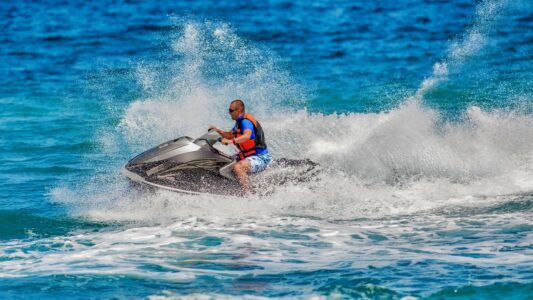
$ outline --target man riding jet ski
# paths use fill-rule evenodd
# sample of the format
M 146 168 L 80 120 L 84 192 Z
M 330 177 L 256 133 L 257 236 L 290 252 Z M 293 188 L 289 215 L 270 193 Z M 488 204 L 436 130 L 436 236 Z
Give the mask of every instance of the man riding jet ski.
M 215 127 L 211 127 L 224 138 L 220 141 L 226 145 L 230 143 L 237 145 L 240 150 L 238 160 L 233 167 L 233 171 L 242 187 L 245 192 L 248 192 L 250 188 L 248 176 L 248 173 L 257 173 L 265 170 L 268 165 L 271 161 L 271 157 L 267 148 L 263 131 L 258 121 L 251 115 L 245 112 L 245 106 L 242 100 L 237 99 L 230 102 L 229 113 L 232 119 L 236 121 L 235 125 L 231 131 L 225 132 Z
M 245 113 L 244 103 L 240 100 L 234 100 L 230 105 L 229 111 L 232 118 L 236 123 L 232 131 L 225 132 L 215 127 L 210 127 L 207 133 L 195 140 L 187 136 L 166 142 L 142 153 L 130 160 L 124 168 L 123 173 L 134 182 L 146 186 L 156 187 L 189 194 L 203 194 L 244 195 L 251 190 L 264 194 L 272 193 L 275 187 L 289 183 L 303 183 L 314 179 L 319 165 L 307 159 L 300 160 L 278 159 L 270 164 L 271 159 L 264 141 L 264 134 L 258 122 L 250 115 Z M 248 173 L 258 173 L 268 169 L 260 174 L 254 174 L 253 185 L 249 182 Z

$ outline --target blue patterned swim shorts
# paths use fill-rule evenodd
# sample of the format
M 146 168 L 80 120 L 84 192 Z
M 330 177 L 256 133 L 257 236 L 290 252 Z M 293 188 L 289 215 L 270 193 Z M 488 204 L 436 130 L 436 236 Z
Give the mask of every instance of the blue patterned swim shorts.
M 255 173 L 260 172 L 266 169 L 268 165 L 271 161 L 271 157 L 269 153 L 268 153 L 256 155 L 250 156 L 245 158 L 250 162 L 251 166 L 251 173 Z

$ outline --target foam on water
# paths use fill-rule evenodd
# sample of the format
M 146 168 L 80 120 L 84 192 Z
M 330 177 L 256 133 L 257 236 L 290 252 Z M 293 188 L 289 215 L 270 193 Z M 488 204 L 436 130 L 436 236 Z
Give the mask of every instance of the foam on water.
M 275 194 L 262 198 L 250 197 L 246 199 L 213 196 L 193 197 L 161 191 L 151 194 L 139 194 L 129 188 L 125 179 L 117 172 L 112 171 L 103 187 L 100 181 L 85 187 L 84 202 L 78 202 L 85 214 L 104 220 L 118 220 L 122 219 L 151 220 L 181 216 L 243 216 L 291 214 L 333 219 L 345 219 L 388 214 L 402 214 L 449 205 L 455 205 L 463 199 L 463 204 L 488 205 L 505 195 L 512 195 L 530 192 L 533 188 L 533 170 L 531 163 L 533 156 L 533 120 L 531 116 L 501 111 L 487 112 L 473 106 L 466 112 L 465 121 L 457 123 L 442 123 L 435 111 L 423 108 L 415 103 L 409 103 L 393 111 L 376 114 L 323 115 L 304 112 L 281 113 L 269 118 L 260 118 L 270 141 L 269 146 L 274 157 L 309 158 L 321 164 L 323 170 L 318 181 L 276 189 Z M 146 129 L 138 128 L 141 136 L 150 134 Z M 75 193 L 74 198 L 79 200 L 80 194 Z M 150 119 L 145 110 L 142 115 Z M 162 133 L 159 140 L 166 140 Z M 56 196 L 62 193 L 57 189 Z M 136 130 L 133 126 L 127 130 Z M 141 117 L 134 113 L 134 118 Z
M 259 219 L 244 221 L 213 218 L 206 220 L 191 218 L 162 225 L 124 228 L 120 230 L 102 230 L 95 232 L 84 232 L 32 241 L 15 241 L 5 244 L 0 253 L 4 259 L 0 263 L 3 277 L 32 276 L 48 276 L 58 274 L 79 274 L 135 276 L 175 282 L 192 282 L 199 276 L 209 276 L 240 289 L 233 282 L 239 276 L 249 276 L 261 283 L 261 276 L 280 274 L 296 282 L 306 280 L 305 273 L 317 270 L 336 272 L 359 272 L 359 277 L 370 277 L 383 272 L 388 274 L 385 283 L 394 288 L 400 287 L 405 291 L 420 292 L 419 282 L 432 278 L 424 284 L 440 286 L 454 283 L 464 270 L 444 267 L 459 264 L 476 266 L 469 274 L 468 283 L 475 284 L 491 276 L 509 276 L 516 282 L 527 282 L 527 272 L 532 266 L 528 255 L 520 251 L 506 251 L 507 247 L 527 247 L 528 216 L 521 213 L 514 213 L 498 219 L 490 215 L 479 215 L 475 222 L 468 219 L 435 215 L 422 215 L 415 217 L 376 220 L 362 220 L 346 223 L 326 223 L 316 220 L 288 217 Z M 514 232 L 519 245 L 506 239 L 505 231 Z M 328 282 L 326 278 L 318 277 L 313 280 Z M 286 287 L 289 291 L 301 287 Z M 440 276 L 435 279 L 434 272 Z

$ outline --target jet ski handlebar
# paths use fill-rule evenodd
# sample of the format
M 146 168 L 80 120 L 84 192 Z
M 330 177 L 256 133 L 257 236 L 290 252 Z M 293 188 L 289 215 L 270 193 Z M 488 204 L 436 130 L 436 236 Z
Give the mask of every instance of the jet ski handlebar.
M 197 142 L 205 142 L 208 146 L 211 151 L 222 155 L 229 158 L 234 158 L 238 155 L 239 151 L 234 145 L 225 145 L 221 143 L 222 139 L 219 133 L 213 130 L 215 129 L 209 129 L 206 134 L 194 140 L 194 144 L 200 144 Z

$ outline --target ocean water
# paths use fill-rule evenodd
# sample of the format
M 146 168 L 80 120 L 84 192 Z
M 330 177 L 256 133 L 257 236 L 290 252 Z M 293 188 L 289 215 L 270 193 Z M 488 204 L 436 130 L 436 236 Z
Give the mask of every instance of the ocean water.
M 390 1 L 201 1 L 5 1 L 0 3 L 0 147 L 0 299 L 260 299 L 267 298 L 308 299 L 533 299 L 533 5 L 531 1 L 432 1 L 428 0 Z M 166 191 L 147 192 L 133 189 L 121 173 L 122 166 L 134 155 L 165 140 L 184 135 L 199 136 L 211 123 L 229 129 L 228 102 L 239 97 L 262 123 L 273 158 L 309 158 L 322 166 L 319 176 L 311 182 L 284 186 L 268 196 L 231 197 L 182 195 Z

